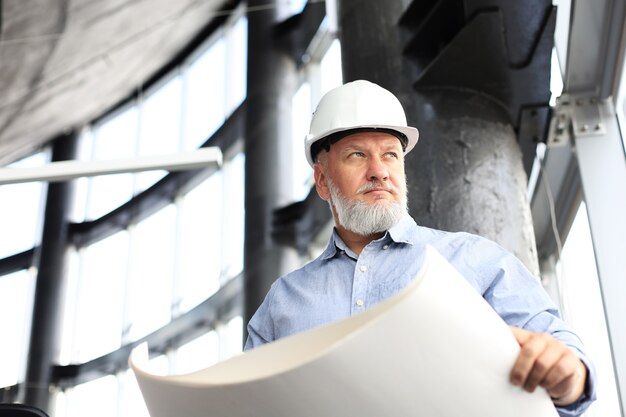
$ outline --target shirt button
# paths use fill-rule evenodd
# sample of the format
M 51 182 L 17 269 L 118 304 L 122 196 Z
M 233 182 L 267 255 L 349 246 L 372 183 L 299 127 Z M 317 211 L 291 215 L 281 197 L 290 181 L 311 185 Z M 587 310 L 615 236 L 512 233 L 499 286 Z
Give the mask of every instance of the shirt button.
M 359 306 L 360 307 L 364 305 L 364 301 L 360 299 L 356 301 L 357 306 Z
M 366 272 L 367 270 L 367 266 L 363 265 L 359 267 L 361 268 L 359 269 L 363 272 Z
M 390 246 L 386 244 L 383 246 L 383 250 L 387 250 L 389 247 Z

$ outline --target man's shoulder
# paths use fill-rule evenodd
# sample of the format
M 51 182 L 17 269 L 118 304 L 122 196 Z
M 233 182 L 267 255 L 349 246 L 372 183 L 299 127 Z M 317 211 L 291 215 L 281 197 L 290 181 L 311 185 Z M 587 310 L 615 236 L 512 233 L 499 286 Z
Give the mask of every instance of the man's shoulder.
M 323 262 L 322 255 L 307 262 L 303 265 L 293 270 L 278 278 L 275 283 L 283 284 L 295 281 L 299 281 L 303 279 L 306 279 L 317 272 L 323 268 Z
M 467 262 L 472 262 L 472 258 L 483 259 L 503 256 L 508 252 L 494 241 L 480 235 L 463 231 L 447 231 L 423 226 L 419 226 L 419 240 L 421 244 L 432 246 L 448 259 L 460 256 Z
M 460 244 L 473 244 L 485 242 L 490 242 L 489 240 L 479 235 L 463 231 L 449 231 L 423 226 L 418 226 L 418 233 L 421 239 L 423 239 L 425 244 L 431 244 L 442 241 L 451 243 L 454 242 Z

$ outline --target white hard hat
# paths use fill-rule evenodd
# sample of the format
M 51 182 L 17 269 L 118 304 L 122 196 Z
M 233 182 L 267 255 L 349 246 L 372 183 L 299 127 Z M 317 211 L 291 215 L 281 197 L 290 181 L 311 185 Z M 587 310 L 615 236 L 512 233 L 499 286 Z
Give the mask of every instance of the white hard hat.
M 329 149 L 329 145 L 348 135 L 361 131 L 383 131 L 398 137 L 402 143 L 406 155 L 417 143 L 419 134 L 416 128 L 407 126 L 406 116 L 400 102 L 392 93 L 376 84 L 363 80 L 356 80 L 331 90 L 322 97 L 313 115 L 309 133 L 305 138 L 305 153 L 309 164 L 313 166 L 315 157 L 322 148 Z M 327 141 L 315 143 L 327 138 Z

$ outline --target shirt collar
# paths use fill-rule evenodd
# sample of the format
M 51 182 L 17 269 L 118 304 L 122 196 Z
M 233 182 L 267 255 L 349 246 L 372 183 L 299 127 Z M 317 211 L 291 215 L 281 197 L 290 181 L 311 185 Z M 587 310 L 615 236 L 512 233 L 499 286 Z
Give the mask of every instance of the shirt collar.
M 416 231 L 418 226 L 411 216 L 407 212 L 403 217 L 398 223 L 388 230 L 389 231 L 385 234 L 385 238 L 388 235 L 391 239 L 393 241 L 397 243 L 405 243 L 413 245 L 417 244 L 417 235 Z
M 321 259 L 324 260 L 329 259 L 333 257 L 339 252 L 347 252 L 351 254 L 355 257 L 352 251 L 346 245 L 338 234 L 335 227 L 333 230 L 331 237 L 327 246 L 323 253 L 322 252 Z
M 413 245 L 417 244 L 417 233 L 415 233 L 417 225 L 410 215 L 406 213 L 399 222 L 387 231 L 380 241 L 392 241 L 396 243 L 404 243 Z M 351 254 L 356 257 L 339 236 L 335 228 L 333 228 L 333 233 L 326 248 L 320 257 L 323 260 L 329 259 L 335 256 L 338 252 L 342 251 Z

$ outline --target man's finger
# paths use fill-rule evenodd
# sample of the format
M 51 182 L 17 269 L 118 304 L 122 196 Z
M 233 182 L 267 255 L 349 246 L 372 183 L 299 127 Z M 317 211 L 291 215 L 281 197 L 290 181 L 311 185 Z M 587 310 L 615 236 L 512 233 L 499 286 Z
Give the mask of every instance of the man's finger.
M 551 390 L 564 380 L 576 374 L 581 378 L 582 370 L 585 366 L 580 366 L 580 361 L 575 355 L 564 352 L 565 353 L 555 365 L 550 370 L 545 376 L 541 384 L 546 390 Z
M 533 333 L 515 326 L 510 326 L 510 329 L 519 344 L 522 345 L 531 337 L 532 337 Z
M 524 386 L 538 357 L 543 353 L 546 348 L 546 339 L 537 334 L 531 334 L 531 337 L 526 338 L 524 334 L 522 337 L 526 340 L 521 343 L 521 350 L 511 372 L 511 382 L 515 385 Z
M 571 371 L 559 372 L 557 366 L 546 378 L 546 384 L 544 386 L 551 397 L 552 397 L 555 404 L 566 405 L 575 402 L 583 391 L 586 378 L 587 370 L 585 366 L 574 354 L 566 357 L 561 364 L 562 368 Z M 552 377 L 553 372 L 556 376 Z
M 537 357 L 525 382 L 524 387 L 527 391 L 532 392 L 540 385 L 544 387 L 552 386 L 559 382 L 567 376 L 560 362 L 566 353 L 564 349 L 560 344 L 556 345 L 549 339 L 547 335 L 537 335 L 544 341 L 545 345 L 543 352 Z M 548 382 L 545 379 L 549 377 L 551 377 Z

